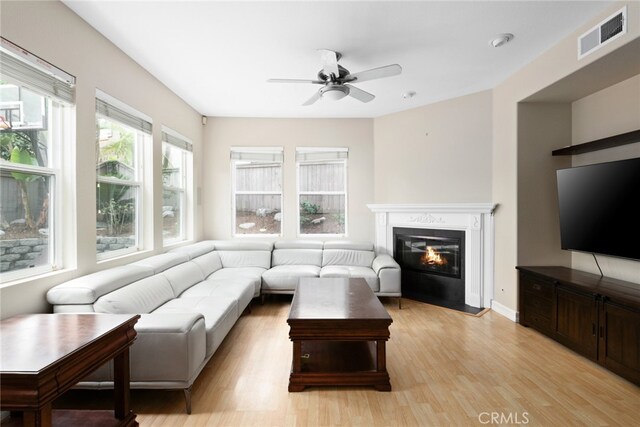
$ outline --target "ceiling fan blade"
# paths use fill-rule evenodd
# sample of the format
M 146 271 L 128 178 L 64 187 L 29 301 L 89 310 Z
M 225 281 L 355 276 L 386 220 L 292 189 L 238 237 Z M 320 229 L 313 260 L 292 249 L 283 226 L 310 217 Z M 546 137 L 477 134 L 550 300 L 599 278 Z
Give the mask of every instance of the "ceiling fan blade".
M 313 104 L 321 98 L 321 94 L 320 91 L 317 91 L 313 96 L 304 103 L 301 105 L 306 106 L 308 106 Z
M 272 83 L 302 83 L 319 84 L 323 84 L 326 83 L 320 80 L 315 80 L 295 79 L 268 79 L 267 82 Z
M 339 76 L 338 61 L 338 57 L 337 52 L 326 49 L 321 49 L 317 50 L 321 53 L 321 57 L 324 71 L 326 75 L 334 74 L 335 76 Z
M 345 81 L 353 83 L 357 83 L 381 78 L 388 77 L 401 74 L 402 70 L 401 66 L 397 64 L 393 64 L 356 73 L 346 76 Z
M 372 101 L 375 97 L 374 95 L 349 84 L 345 84 L 344 86 L 346 86 L 349 90 L 349 96 L 350 96 L 362 102 L 366 103 Z

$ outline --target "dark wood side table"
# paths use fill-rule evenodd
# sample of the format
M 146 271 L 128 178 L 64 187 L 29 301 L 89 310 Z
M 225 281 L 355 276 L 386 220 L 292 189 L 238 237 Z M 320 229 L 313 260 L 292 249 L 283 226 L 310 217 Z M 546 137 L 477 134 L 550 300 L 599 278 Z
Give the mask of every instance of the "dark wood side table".
M 23 413 L 23 426 L 49 426 L 55 424 L 68 425 L 68 420 L 54 421 L 52 402 L 59 396 L 100 366 L 112 359 L 114 363 L 114 413 L 105 420 L 102 414 L 88 412 L 81 418 L 83 425 L 137 426 L 136 416 L 129 408 L 129 349 L 136 337 L 134 326 L 140 315 L 82 314 L 34 314 L 13 317 L 0 322 L 0 409 Z
M 290 338 L 293 342 L 293 358 L 288 391 L 293 392 L 301 391 L 308 386 L 334 386 L 339 385 L 362 386 L 371 386 L 380 391 L 390 391 L 391 387 L 389 375 L 386 368 L 386 342 L 390 336 L 389 328 L 392 319 L 364 279 L 330 278 L 302 278 L 296 289 L 287 322 L 290 326 Z

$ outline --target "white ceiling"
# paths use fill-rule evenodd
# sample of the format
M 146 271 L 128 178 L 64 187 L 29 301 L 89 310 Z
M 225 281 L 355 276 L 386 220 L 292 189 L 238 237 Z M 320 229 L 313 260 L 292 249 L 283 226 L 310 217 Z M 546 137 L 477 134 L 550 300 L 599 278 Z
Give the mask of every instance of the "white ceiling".
M 456 1 L 382 2 L 346 1 L 281 2 L 157 1 L 75 1 L 63 0 L 65 4 L 203 115 L 242 117 L 375 117 L 491 88 L 495 86 L 610 5 L 610 1 Z M 322 100 L 309 107 L 300 106 L 318 89 L 319 85 L 266 83 L 269 78 L 315 79 L 321 67 L 320 57 L 316 50 L 322 47 L 343 53 L 340 64 L 353 73 L 394 63 L 401 64 L 402 75 L 357 84 L 360 88 L 376 95 L 376 99 L 366 104 L 349 97 L 336 102 Z M 488 42 L 499 33 L 514 33 L 514 41 L 500 48 L 492 48 Z M 417 93 L 412 99 L 402 99 L 409 90 Z

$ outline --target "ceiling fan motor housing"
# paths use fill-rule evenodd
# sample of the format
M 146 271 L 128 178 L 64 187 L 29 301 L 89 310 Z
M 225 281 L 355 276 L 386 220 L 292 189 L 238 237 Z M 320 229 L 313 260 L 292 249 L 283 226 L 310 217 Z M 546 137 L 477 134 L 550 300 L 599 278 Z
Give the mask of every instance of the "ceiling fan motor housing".
M 326 74 L 324 69 L 320 70 L 317 75 L 319 80 L 321 80 L 327 82 L 332 82 L 341 81 L 345 79 L 350 73 L 348 70 L 340 65 L 338 65 L 339 75 L 337 76 L 328 75 Z

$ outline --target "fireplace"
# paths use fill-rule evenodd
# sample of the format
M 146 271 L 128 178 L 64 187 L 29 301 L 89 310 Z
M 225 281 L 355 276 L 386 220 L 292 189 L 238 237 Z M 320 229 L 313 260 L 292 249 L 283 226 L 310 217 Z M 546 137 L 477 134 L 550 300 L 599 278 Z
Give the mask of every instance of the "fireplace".
M 464 308 L 465 303 L 465 283 L 464 276 L 465 232 L 460 230 L 431 229 L 427 228 L 412 228 L 394 227 L 393 232 L 394 249 L 393 256 L 402 268 L 402 292 L 403 296 L 421 301 L 458 309 Z
M 458 273 L 454 273 L 455 269 L 439 269 L 435 274 L 432 270 L 431 279 L 435 281 L 456 280 L 457 274 L 464 283 L 463 287 L 458 286 L 456 293 L 464 293 L 463 306 L 479 309 L 491 306 L 493 297 L 493 252 L 493 212 L 497 205 L 490 203 L 451 203 L 449 204 L 371 204 L 367 205 L 375 214 L 375 233 L 376 249 L 378 253 L 384 253 L 394 256 L 396 241 L 394 230 L 398 228 L 410 229 L 418 232 L 402 233 L 412 236 L 424 236 L 424 229 L 440 231 L 457 231 L 461 233 L 459 237 L 461 244 L 458 258 L 453 258 L 453 267 L 459 264 Z M 431 269 L 427 262 L 427 266 L 421 266 L 416 269 L 402 268 L 402 283 L 403 295 L 412 298 L 417 294 L 421 296 L 413 286 L 415 276 L 420 275 Z M 414 248 L 430 246 L 435 251 L 434 246 L 445 242 L 447 247 L 451 242 L 433 238 L 431 242 L 415 242 Z M 450 236 L 430 233 L 429 236 L 439 238 L 451 238 Z

